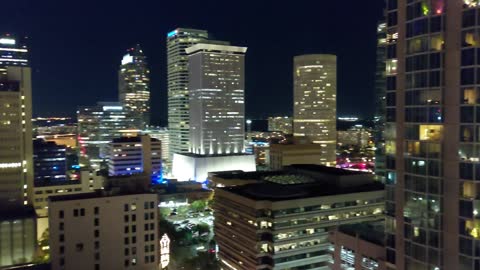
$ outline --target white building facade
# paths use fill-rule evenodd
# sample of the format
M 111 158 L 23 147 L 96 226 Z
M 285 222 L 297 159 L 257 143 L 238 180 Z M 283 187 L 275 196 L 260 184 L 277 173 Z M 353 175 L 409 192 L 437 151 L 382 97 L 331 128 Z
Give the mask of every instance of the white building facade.
M 213 155 L 245 153 L 244 141 L 245 134 L 244 127 L 245 118 L 244 99 L 244 59 L 247 48 L 227 45 L 223 42 L 219 44 L 200 43 L 186 49 L 189 59 L 190 123 L 190 152 L 201 155 Z
M 57 197 L 52 197 L 49 206 L 49 218 L 51 262 L 52 270 L 115 269 L 130 269 L 157 270 L 159 263 L 158 210 L 158 199 L 156 194 L 138 194 L 111 196 L 104 196 L 98 193 L 90 193 Z
M 294 57 L 294 122 L 293 126 L 294 132 L 294 136 L 298 139 L 322 145 L 322 154 L 321 163 L 330 166 L 334 166 L 336 162 L 336 59 L 336 55 L 316 54 L 310 55 L 302 55 Z

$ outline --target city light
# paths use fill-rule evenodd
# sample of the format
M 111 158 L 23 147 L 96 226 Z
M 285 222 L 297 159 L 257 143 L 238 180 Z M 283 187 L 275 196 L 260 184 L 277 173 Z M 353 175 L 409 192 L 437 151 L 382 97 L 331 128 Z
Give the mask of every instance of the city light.
M 0 44 L 13 45 L 17 44 L 16 43 L 15 39 L 7 38 L 0 38 Z
M 133 61 L 133 56 L 129 54 L 126 54 L 123 58 L 121 62 L 122 65 L 129 64 L 127 63 L 132 63 Z
M 165 269 L 168 265 L 170 261 L 170 240 L 166 233 L 164 234 L 161 239 L 160 242 L 160 263 L 161 269 Z
M 19 162 L 15 162 L 17 163 L 0 163 L 0 169 L 11 168 L 18 168 L 22 166 L 23 165 Z

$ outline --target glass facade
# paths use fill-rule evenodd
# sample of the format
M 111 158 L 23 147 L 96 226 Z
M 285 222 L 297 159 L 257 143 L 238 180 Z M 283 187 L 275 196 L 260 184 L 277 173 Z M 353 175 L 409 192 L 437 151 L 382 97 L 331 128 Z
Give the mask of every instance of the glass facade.
M 65 184 L 67 179 L 66 174 L 66 145 L 58 145 L 54 142 L 47 142 L 42 139 L 35 139 L 33 143 L 34 180 L 34 186 L 41 186 L 52 185 Z
M 334 166 L 336 163 L 336 141 L 337 137 L 336 130 L 336 87 L 337 83 L 336 76 L 336 55 L 316 54 L 313 55 L 303 55 L 294 57 L 294 114 L 293 135 L 300 140 L 307 142 L 319 144 L 322 148 L 321 153 L 320 163 L 329 166 Z
M 386 48 L 387 44 L 386 33 L 386 23 L 384 22 L 377 25 L 377 40 L 376 63 L 375 83 L 376 99 L 375 115 L 374 122 L 375 120 L 374 138 L 376 150 L 375 153 L 375 173 L 379 179 L 384 181 L 385 177 L 385 142 L 383 133 L 385 129 L 386 92 Z M 394 100 L 390 99 L 390 103 Z
M 189 100 L 190 114 L 190 152 L 202 155 L 245 153 L 245 134 L 244 79 L 244 65 L 247 48 L 220 44 L 200 43 L 186 49 L 189 56 L 189 84 L 190 96 Z
M 170 134 L 170 160 L 173 160 L 173 154 L 178 153 L 187 153 L 189 149 L 189 92 L 188 85 L 189 81 L 188 64 L 188 58 L 185 49 L 204 40 L 208 39 L 208 32 L 203 30 L 178 28 L 172 31 L 167 34 L 167 46 L 168 104 L 168 126 Z
M 142 50 L 138 44 L 134 48 L 130 48 L 127 53 L 123 58 L 119 73 L 119 99 L 124 108 L 129 114 L 129 118 L 133 118 L 136 119 L 137 123 L 135 123 L 136 129 L 143 129 L 150 124 L 150 104 L 149 71 L 145 57 Z
M 100 102 L 95 106 L 80 107 L 77 112 L 78 128 L 78 140 L 80 163 L 93 165 L 98 170 L 100 162 L 107 158 L 107 144 L 114 138 L 131 135 L 135 135 L 140 131 L 135 129 L 136 123 L 136 119 L 128 117 L 128 112 L 124 110 L 120 103 L 104 102 Z

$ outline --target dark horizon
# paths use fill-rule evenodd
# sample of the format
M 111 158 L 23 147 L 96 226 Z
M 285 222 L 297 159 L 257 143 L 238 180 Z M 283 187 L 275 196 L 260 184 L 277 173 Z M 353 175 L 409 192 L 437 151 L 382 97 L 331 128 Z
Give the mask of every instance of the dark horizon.
M 7 12 L 0 20 L 0 31 L 29 36 L 33 79 L 33 110 L 35 116 L 75 116 L 77 106 L 92 105 L 99 101 L 113 101 L 117 98 L 118 70 L 121 58 L 129 47 L 139 43 L 144 51 L 151 71 L 151 95 L 152 123 L 167 125 L 166 54 L 166 34 L 175 28 L 182 27 L 205 29 L 216 39 L 229 41 L 234 45 L 247 46 L 246 63 L 246 118 L 260 119 L 275 115 L 291 115 L 293 99 L 293 56 L 314 53 L 332 53 L 338 56 L 337 79 L 337 116 L 354 115 L 365 118 L 373 115 L 375 102 L 374 87 L 375 70 L 376 26 L 382 15 L 383 1 L 377 0 L 366 3 L 356 1 L 304 3 L 291 6 L 272 1 L 254 2 L 246 1 L 240 6 L 215 5 L 215 1 L 202 2 L 186 1 L 182 4 L 145 1 L 130 2 L 122 1 L 103 1 L 99 3 L 87 1 L 77 4 L 54 0 L 47 2 L 27 0 L 3 3 Z

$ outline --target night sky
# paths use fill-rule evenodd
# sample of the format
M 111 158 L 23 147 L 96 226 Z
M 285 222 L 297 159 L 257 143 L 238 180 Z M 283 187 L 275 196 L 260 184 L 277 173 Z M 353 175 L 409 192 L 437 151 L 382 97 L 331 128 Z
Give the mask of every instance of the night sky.
M 246 115 L 250 118 L 265 118 L 271 115 L 290 115 L 292 111 L 293 56 L 310 53 L 332 53 L 338 55 L 338 115 L 356 115 L 369 118 L 373 115 L 376 32 L 376 25 L 382 14 L 383 0 L 356 1 L 352 0 L 337 1 L 311 0 L 287 1 L 255 0 L 234 1 L 120 0 L 75 1 L 55 0 L 17 0 L 2 2 L 2 14 L 0 18 L 0 32 L 9 32 L 29 36 L 33 73 L 33 110 L 35 116 L 74 116 L 78 105 L 93 105 L 96 101 L 115 101 L 117 97 L 118 69 L 121 59 L 127 48 L 140 43 L 147 57 L 151 71 L 152 119 L 155 124 L 167 125 L 166 55 L 166 33 L 178 27 L 198 28 L 208 30 L 216 39 L 229 41 L 234 45 L 247 46 L 246 63 Z

